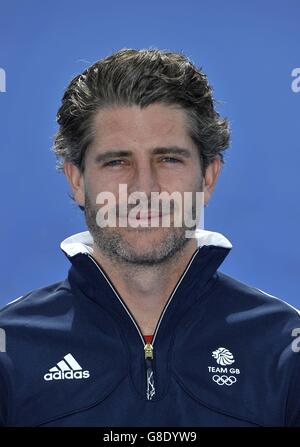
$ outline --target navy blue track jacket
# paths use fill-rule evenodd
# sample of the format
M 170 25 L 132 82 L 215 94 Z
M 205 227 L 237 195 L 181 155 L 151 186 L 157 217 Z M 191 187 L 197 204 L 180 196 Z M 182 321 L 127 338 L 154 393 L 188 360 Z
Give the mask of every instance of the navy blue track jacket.
M 283 301 L 221 273 L 218 268 L 233 246 L 221 233 L 203 231 L 196 250 L 164 308 L 157 325 L 151 344 L 145 342 L 139 326 L 109 279 L 109 272 L 104 272 L 92 256 L 92 240 L 89 232 L 78 233 L 62 242 L 61 247 L 72 264 L 65 280 L 32 291 L 4 307 L 0 312 L 0 326 L 6 333 L 6 352 L 0 352 L 0 426 L 98 426 L 102 427 L 227 426 L 300 426 L 300 354 L 294 335 L 300 327 L 299 312 Z

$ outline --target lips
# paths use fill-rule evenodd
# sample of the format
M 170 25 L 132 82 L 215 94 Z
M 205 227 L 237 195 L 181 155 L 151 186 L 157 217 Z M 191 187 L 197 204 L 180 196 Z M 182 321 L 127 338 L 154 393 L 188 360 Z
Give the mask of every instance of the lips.
M 162 214 L 160 213 L 155 212 L 151 211 L 144 213 L 146 212 L 142 212 L 142 213 L 139 211 L 136 216 L 136 219 L 139 220 L 148 220 L 162 217 Z

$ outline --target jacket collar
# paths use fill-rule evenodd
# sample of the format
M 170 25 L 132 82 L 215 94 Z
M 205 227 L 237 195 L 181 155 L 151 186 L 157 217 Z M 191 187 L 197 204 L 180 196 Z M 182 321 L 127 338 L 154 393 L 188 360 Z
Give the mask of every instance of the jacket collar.
M 73 235 L 65 239 L 61 242 L 60 246 L 63 251 L 69 258 L 74 256 L 79 253 L 89 254 L 93 255 L 93 239 L 89 231 L 85 231 Z M 233 244 L 229 241 L 226 237 L 220 233 L 212 231 L 202 230 L 197 229 L 197 244 L 200 249 L 203 246 L 213 246 L 226 248 L 231 249 Z
M 61 242 L 61 248 L 72 264 L 68 276 L 68 280 L 75 296 L 88 297 L 105 309 L 127 327 L 127 331 L 139 332 L 131 313 L 109 278 L 109 272 L 105 272 L 103 268 L 93 259 L 93 240 L 89 232 L 85 231 L 71 236 Z M 203 296 L 217 278 L 216 271 L 233 246 L 228 239 L 220 233 L 204 230 L 198 232 L 197 248 L 177 283 L 166 304 L 167 310 L 163 315 L 164 325 L 173 316 L 181 314 Z
M 105 297 L 109 297 L 107 304 L 110 308 L 112 301 L 117 303 L 116 296 L 119 298 L 119 305 L 122 300 L 109 278 L 109 272 L 105 272 L 102 266 L 97 263 L 93 256 L 93 240 L 91 234 L 87 231 L 75 234 L 62 241 L 61 248 L 72 264 L 69 274 L 73 283 L 77 283 L 85 295 L 89 296 L 99 301 L 101 295 L 101 305 L 104 304 Z M 203 290 L 205 285 L 215 275 L 216 271 L 231 249 L 232 245 L 228 239 L 220 233 L 204 230 L 198 230 L 197 237 L 197 248 L 181 276 L 175 288 L 184 290 L 192 293 L 193 289 Z

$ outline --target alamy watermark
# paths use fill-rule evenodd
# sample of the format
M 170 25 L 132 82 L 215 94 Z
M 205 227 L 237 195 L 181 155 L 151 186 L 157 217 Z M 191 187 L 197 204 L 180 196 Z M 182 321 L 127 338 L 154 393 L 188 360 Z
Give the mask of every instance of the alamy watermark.
M 299 93 L 300 91 L 300 67 L 296 68 L 294 68 L 291 73 L 291 76 L 294 77 L 294 78 L 291 84 L 291 90 L 295 93 Z
M 2 91 L 2 93 L 6 92 L 6 73 L 4 69 L 0 67 L 0 94 Z
M 149 198 L 145 192 L 137 191 L 133 192 L 128 195 L 127 188 L 127 184 L 120 184 L 117 198 L 114 193 L 107 191 L 100 192 L 96 198 L 96 204 L 100 206 L 96 216 L 96 222 L 99 227 L 131 227 L 135 228 L 140 227 L 182 227 L 186 228 L 186 237 L 189 238 L 197 237 L 195 228 L 204 229 L 204 192 L 183 192 L 175 191 L 171 193 L 166 191 L 158 192 L 151 192 L 150 203 Z
M 0 352 L 6 352 L 6 334 L 4 329 L 0 328 Z

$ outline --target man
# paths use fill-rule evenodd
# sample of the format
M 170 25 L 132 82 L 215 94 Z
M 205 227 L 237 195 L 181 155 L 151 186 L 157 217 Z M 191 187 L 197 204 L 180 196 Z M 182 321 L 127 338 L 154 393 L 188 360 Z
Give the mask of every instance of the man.
M 233 246 L 222 234 L 192 227 L 194 237 L 188 236 L 188 224 L 173 225 L 179 204 L 178 199 L 186 193 L 201 193 L 205 204 L 209 201 L 221 169 L 224 151 L 229 145 L 229 123 L 215 111 L 211 88 L 204 73 L 182 54 L 161 51 L 157 49 L 142 50 L 123 49 L 96 63 L 74 78 L 66 90 L 58 115 L 59 130 L 55 137 L 54 150 L 69 182 L 74 199 L 84 212 L 88 230 L 65 239 L 60 246 L 72 264 L 65 280 L 28 293 L 5 307 L 0 314 L 0 326 L 6 334 L 6 352 L 0 354 L 0 419 L 2 425 L 13 426 L 300 426 L 299 379 L 299 358 L 292 334 L 300 325 L 298 312 L 286 303 L 221 273 L 218 268 Z M 119 185 L 126 186 L 128 194 L 141 193 L 149 200 L 153 193 L 178 193 L 169 209 L 150 205 L 138 208 L 133 217 L 133 202 L 125 203 Z M 105 205 L 102 194 L 116 201 L 106 209 L 115 211 L 120 225 L 115 225 L 111 214 L 105 227 L 102 212 Z M 188 212 L 194 212 L 199 206 L 193 197 Z M 163 218 L 169 215 L 169 225 L 162 225 Z

